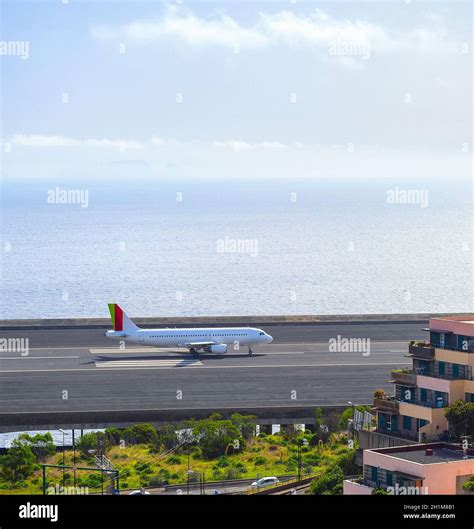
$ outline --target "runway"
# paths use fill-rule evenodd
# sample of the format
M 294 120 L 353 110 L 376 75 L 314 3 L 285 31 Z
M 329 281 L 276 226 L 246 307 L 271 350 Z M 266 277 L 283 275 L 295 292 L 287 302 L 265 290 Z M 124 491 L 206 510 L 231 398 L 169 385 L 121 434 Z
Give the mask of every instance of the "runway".
M 0 352 L 0 413 L 70 412 L 112 410 L 183 409 L 241 407 L 302 406 L 344 405 L 348 402 L 370 403 L 375 389 L 391 387 L 387 383 L 391 369 L 411 365 L 410 360 L 405 357 L 410 339 L 424 339 L 426 322 L 277 324 L 262 327 L 274 337 L 274 343 L 254 348 L 254 356 L 248 356 L 246 348 L 220 356 L 201 354 L 198 360 L 183 351 L 129 346 L 123 349 L 104 337 L 104 329 L 0 331 L 0 338 L 23 338 L 28 340 L 28 353 Z M 338 336 L 346 338 L 363 338 L 370 347 L 363 351 L 330 352 L 329 340 Z

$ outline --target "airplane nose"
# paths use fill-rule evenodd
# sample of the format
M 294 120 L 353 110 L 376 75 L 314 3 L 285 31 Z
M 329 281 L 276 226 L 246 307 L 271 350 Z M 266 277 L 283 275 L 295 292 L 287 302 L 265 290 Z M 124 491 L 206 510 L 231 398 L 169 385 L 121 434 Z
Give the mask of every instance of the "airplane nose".
M 272 336 L 267 334 L 267 343 L 271 343 L 273 341 L 273 337 Z

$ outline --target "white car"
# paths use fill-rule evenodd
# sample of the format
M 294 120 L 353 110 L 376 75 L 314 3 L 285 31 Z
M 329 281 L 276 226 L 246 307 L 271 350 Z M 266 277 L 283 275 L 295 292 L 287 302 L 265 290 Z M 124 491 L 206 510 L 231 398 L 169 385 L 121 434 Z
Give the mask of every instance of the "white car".
M 150 493 L 143 488 L 142 489 L 133 491 L 128 494 L 130 495 L 150 495 Z
M 252 483 L 251 486 L 253 488 L 260 488 L 279 483 L 279 479 L 276 477 L 264 477 Z

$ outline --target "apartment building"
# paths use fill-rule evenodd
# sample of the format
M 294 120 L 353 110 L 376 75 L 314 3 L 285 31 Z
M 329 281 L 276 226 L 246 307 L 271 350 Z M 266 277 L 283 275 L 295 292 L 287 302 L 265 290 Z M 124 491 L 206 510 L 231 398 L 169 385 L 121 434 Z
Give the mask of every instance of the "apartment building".
M 414 361 L 411 369 L 392 370 L 391 381 L 394 385 L 394 394 L 373 399 L 377 420 L 375 432 L 411 442 L 421 442 L 447 439 L 448 423 L 445 416 L 446 408 L 457 400 L 474 402 L 474 316 L 464 316 L 431 318 L 429 322 L 429 339 L 424 342 L 412 342 L 409 346 L 408 356 Z
M 399 495 L 464 494 L 472 494 L 463 488 L 463 484 L 467 481 L 471 481 L 474 474 L 474 449 L 463 449 L 456 445 L 445 443 L 428 443 L 363 451 L 363 476 L 358 479 L 345 479 L 343 485 L 343 494 L 348 495 L 356 494 L 361 495 L 373 494 L 374 489 L 383 489 L 390 494 Z

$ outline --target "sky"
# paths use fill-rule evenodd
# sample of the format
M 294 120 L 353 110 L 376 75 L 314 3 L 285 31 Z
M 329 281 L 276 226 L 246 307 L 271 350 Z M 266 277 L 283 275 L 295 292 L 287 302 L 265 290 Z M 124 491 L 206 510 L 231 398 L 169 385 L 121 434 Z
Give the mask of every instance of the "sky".
M 469 178 L 471 169 L 472 119 L 472 8 L 470 2 L 292 2 L 220 2 L 24 1 L 1 2 L 0 66 L 2 71 L 1 99 L 3 176 L 7 178 L 93 179 L 146 178 L 377 178 L 390 177 Z

